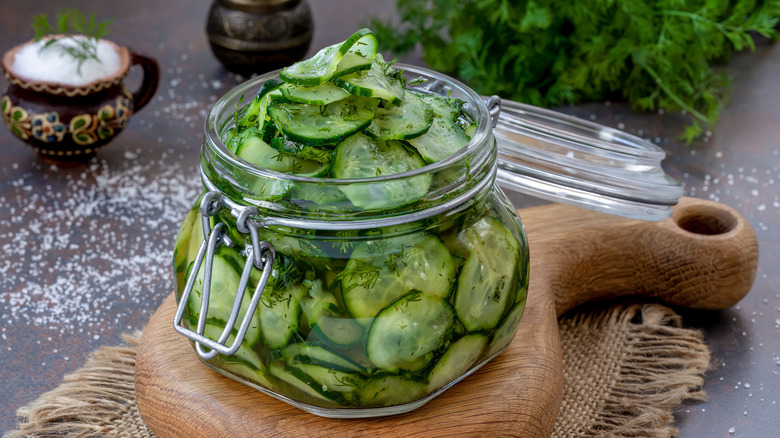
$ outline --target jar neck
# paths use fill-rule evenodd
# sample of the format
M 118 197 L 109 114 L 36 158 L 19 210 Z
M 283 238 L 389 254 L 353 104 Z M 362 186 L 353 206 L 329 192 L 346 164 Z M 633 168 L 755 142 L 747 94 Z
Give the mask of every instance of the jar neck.
M 409 76 L 419 75 L 430 79 L 427 88 L 420 91 L 448 93 L 465 101 L 464 110 L 478 126 L 469 144 L 448 158 L 412 171 L 372 178 L 351 179 L 309 178 L 275 172 L 255 166 L 240 159 L 226 148 L 220 139 L 220 134 L 229 128 L 235 117 L 233 113 L 242 96 L 252 96 L 265 80 L 275 77 L 275 73 L 258 77 L 230 91 L 213 106 L 205 123 L 204 143 L 201 155 L 201 173 L 205 189 L 218 191 L 237 206 L 253 206 L 258 208 L 258 216 L 284 222 L 296 222 L 299 228 L 332 229 L 343 226 L 347 229 L 372 228 L 414 221 L 466 206 L 477 201 L 493 185 L 496 171 L 496 146 L 488 110 L 483 100 L 465 85 L 429 70 L 410 66 L 401 66 Z M 369 199 L 368 204 L 353 203 L 352 193 L 359 193 L 363 199 Z M 320 203 L 310 195 L 333 198 L 333 202 Z M 409 194 L 410 188 L 424 187 L 419 193 Z M 307 226 L 301 226 L 301 221 L 305 221 Z

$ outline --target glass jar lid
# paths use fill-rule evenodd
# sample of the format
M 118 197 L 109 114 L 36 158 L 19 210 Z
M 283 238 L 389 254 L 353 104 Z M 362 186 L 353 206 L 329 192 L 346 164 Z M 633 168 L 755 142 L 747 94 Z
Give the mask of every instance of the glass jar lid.
M 667 175 L 660 166 L 666 152 L 652 143 L 618 130 L 557 112 L 511 101 L 491 97 L 487 102 L 494 117 L 494 130 L 498 151 L 498 166 L 497 181 L 505 188 L 556 202 L 569 204 L 624 217 L 652 221 L 662 220 L 671 216 L 671 208 L 683 194 L 683 185 Z

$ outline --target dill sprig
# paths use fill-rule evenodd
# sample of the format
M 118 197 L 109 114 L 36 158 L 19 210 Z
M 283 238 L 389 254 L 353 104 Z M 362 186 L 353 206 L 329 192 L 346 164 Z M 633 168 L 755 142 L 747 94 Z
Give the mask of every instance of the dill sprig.
M 376 283 L 380 276 L 380 268 L 372 264 L 359 259 L 350 260 L 351 265 L 336 277 L 340 280 L 346 280 L 346 284 L 342 283 L 343 292 L 348 292 L 358 286 L 367 289 L 372 289 Z
M 56 14 L 56 27 L 52 26 L 45 14 L 34 16 L 32 26 L 35 31 L 35 42 L 49 36 L 46 42 L 40 49 L 44 50 L 52 47 L 56 47 L 77 61 L 77 72 L 80 76 L 83 64 L 90 59 L 101 62 L 97 55 L 98 40 L 107 34 L 107 28 L 112 19 L 97 23 L 94 12 L 87 18 L 84 13 L 76 9 L 67 9 Z M 72 44 L 63 44 L 64 41 L 70 41 Z
M 433 69 L 458 76 L 481 94 L 494 94 L 539 106 L 554 107 L 586 101 L 627 100 L 635 110 L 660 110 L 688 113 L 691 123 L 681 137 L 688 143 L 699 137 L 706 127 L 713 127 L 728 99 L 729 76 L 719 66 L 727 62 L 736 51 L 755 48 L 754 40 L 758 35 L 776 40 L 780 0 L 611 0 L 548 0 L 396 0 L 400 24 L 372 19 L 371 26 L 385 47 L 397 53 L 407 53 L 421 43 L 425 62 Z

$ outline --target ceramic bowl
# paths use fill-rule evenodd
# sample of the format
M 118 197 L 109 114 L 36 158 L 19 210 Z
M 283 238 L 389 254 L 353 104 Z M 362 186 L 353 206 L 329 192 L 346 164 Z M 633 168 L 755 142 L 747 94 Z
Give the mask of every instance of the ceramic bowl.
M 132 114 L 145 106 L 153 97 L 159 82 L 159 66 L 154 59 L 133 52 L 125 47 L 109 42 L 120 56 L 120 67 L 114 74 L 80 86 L 31 79 L 15 72 L 13 67 L 16 54 L 25 46 L 35 41 L 29 41 L 7 51 L 2 58 L 2 69 L 9 84 L 0 101 L 0 110 L 3 120 L 14 135 L 30 146 L 45 160 L 57 162 L 82 162 L 87 160 L 119 134 L 127 125 Z M 129 91 L 122 81 L 135 65 L 143 70 L 142 83 L 136 92 Z

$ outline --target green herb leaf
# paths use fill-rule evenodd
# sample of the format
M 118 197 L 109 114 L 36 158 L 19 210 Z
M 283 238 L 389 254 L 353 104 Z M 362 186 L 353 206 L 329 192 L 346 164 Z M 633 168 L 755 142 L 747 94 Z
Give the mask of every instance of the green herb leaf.
M 67 9 L 56 14 L 57 29 L 53 28 L 44 14 L 33 17 L 32 27 L 35 31 L 35 40 L 38 41 L 45 37 L 50 37 L 40 50 L 44 50 L 54 47 L 59 47 L 63 52 L 77 60 L 77 72 L 81 75 L 81 68 L 89 58 L 100 62 L 97 56 L 97 46 L 98 40 L 107 34 L 107 27 L 111 20 L 107 20 L 100 23 L 96 22 L 95 14 L 91 14 L 88 21 L 83 12 L 76 9 Z M 60 43 L 67 40 L 75 42 L 75 46 Z M 80 34 L 84 39 L 74 38 Z
M 667 112 L 686 112 L 694 124 L 685 132 L 684 139 L 689 142 L 701 135 L 704 126 L 713 127 L 726 101 L 729 77 L 717 71 L 715 67 L 728 61 L 735 52 L 747 49 L 754 50 L 756 35 L 776 39 L 780 4 L 779 0 L 693 0 L 689 1 L 669 0 L 548 0 L 396 0 L 400 24 L 373 19 L 370 25 L 385 47 L 399 54 L 407 53 L 421 43 L 425 62 L 433 69 L 458 76 L 481 94 L 496 94 L 535 105 L 551 107 L 590 101 L 625 99 L 637 110 L 663 109 Z

